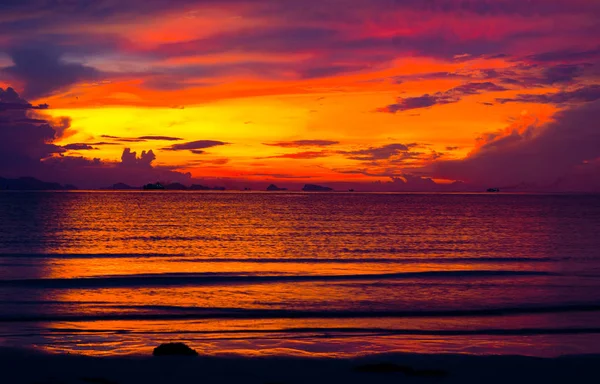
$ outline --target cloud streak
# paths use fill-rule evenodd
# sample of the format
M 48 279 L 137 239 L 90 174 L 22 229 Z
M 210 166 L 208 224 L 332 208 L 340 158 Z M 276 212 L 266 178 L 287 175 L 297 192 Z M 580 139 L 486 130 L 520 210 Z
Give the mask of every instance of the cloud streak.
M 443 92 L 439 92 L 432 94 L 426 94 L 416 97 L 398 98 L 396 103 L 387 106 L 379 109 L 378 111 L 392 114 L 409 110 L 427 108 L 437 105 L 442 105 L 456 103 L 460 101 L 464 97 L 479 94 L 485 92 L 498 92 L 507 90 L 507 88 L 495 84 L 491 82 L 471 82 L 453 88 Z
M 383 146 L 351 151 L 339 151 L 338 153 L 345 155 L 348 159 L 364 161 L 369 161 L 389 159 L 395 156 L 402 155 L 408 152 L 410 148 L 416 146 L 416 144 L 411 144 L 392 143 Z
M 135 137 L 123 137 L 111 135 L 102 135 L 99 137 L 114 140 L 120 142 L 135 142 L 158 141 L 179 141 L 183 140 L 183 138 L 167 136 L 154 135 L 150 135 Z
M 555 93 L 535 94 L 520 94 L 513 98 L 497 98 L 496 101 L 502 104 L 514 102 L 523 103 L 557 104 L 590 102 L 595 101 L 600 99 L 600 85 L 596 84 L 593 84 L 588 86 L 583 87 L 570 91 L 560 91 Z
M 90 145 L 83 143 L 73 143 L 65 145 L 64 145 L 61 147 L 67 150 L 93 150 L 98 149 Z
M 184 143 L 174 144 L 168 147 L 162 148 L 163 150 L 172 151 L 183 151 L 185 150 L 192 151 L 192 153 L 200 154 L 205 153 L 201 150 L 205 149 L 220 146 L 231 144 L 226 142 L 211 140 L 199 140 L 197 141 L 188 142 Z

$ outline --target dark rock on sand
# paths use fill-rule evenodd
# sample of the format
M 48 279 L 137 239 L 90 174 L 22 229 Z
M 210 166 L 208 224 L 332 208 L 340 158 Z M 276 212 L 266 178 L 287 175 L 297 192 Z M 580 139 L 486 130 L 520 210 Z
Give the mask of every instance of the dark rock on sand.
M 196 356 L 199 354 L 195 350 L 180 342 L 174 343 L 168 343 L 162 344 L 153 350 L 153 356 Z

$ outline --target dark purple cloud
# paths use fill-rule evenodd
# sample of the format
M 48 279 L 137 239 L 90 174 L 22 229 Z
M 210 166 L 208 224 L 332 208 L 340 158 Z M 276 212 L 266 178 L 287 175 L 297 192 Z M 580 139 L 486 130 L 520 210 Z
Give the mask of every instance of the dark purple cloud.
M 577 77 L 581 76 L 583 69 L 582 65 L 566 64 L 561 64 L 554 66 L 545 68 L 543 71 L 543 78 L 547 80 L 547 84 L 566 83 L 573 81 Z
M 600 178 L 600 167 L 587 167 L 600 159 L 600 131 L 597 123 L 600 119 L 600 101 L 595 101 L 558 112 L 552 121 L 541 126 L 529 125 L 523 127 L 515 126 L 504 132 L 491 134 L 482 138 L 483 142 L 478 150 L 462 160 L 440 161 L 434 163 L 431 176 L 463 181 L 477 185 L 500 187 L 522 185 L 532 185 L 542 189 L 553 188 L 561 189 L 561 180 L 571 180 L 578 175 L 578 183 L 570 182 L 569 189 L 589 190 L 594 184 L 589 181 Z M 581 169 L 588 169 L 595 171 L 582 178 Z
M 147 151 L 142 151 L 138 158 L 136 151 L 131 151 L 130 148 L 125 148 L 122 154 L 121 159 L 121 165 L 128 167 L 146 167 L 148 168 L 152 166 L 152 162 L 156 159 L 156 157 L 152 150 Z
M 174 144 L 168 147 L 162 148 L 164 150 L 174 151 L 189 150 L 200 150 L 218 146 L 227 145 L 230 143 L 220 141 L 210 140 L 197 140 L 199 141 L 185 142 L 187 143 Z
M 438 79 L 460 79 L 467 78 L 472 79 L 470 78 L 474 77 L 469 74 L 460 73 L 454 72 L 428 72 L 424 73 L 421 73 L 406 75 L 395 76 L 389 79 L 394 83 L 399 84 L 411 81 L 418 81 Z
M 527 56 L 526 59 L 527 61 L 546 64 L 550 62 L 557 62 L 559 63 L 572 62 L 591 61 L 589 60 L 597 61 L 600 57 L 600 46 L 596 48 L 588 50 L 564 49 L 539 53 Z
M 557 104 L 591 102 L 600 99 L 600 85 L 596 84 L 591 84 L 593 85 L 586 86 L 570 91 L 560 91 L 555 93 L 535 94 L 520 94 L 513 98 L 499 98 L 495 100 L 500 103 L 518 102 L 525 103 Z
M 0 51 L 5 50 L 17 61 L 4 72 L 25 84 L 25 95 L 34 97 L 55 92 L 79 82 L 101 78 L 142 77 L 142 87 L 163 90 L 175 90 L 213 85 L 210 79 L 249 74 L 257 77 L 273 79 L 303 79 L 326 77 L 384 67 L 400 57 L 423 56 L 451 61 L 499 57 L 498 52 L 514 51 L 514 45 L 526 39 L 533 40 L 575 33 L 572 25 L 555 21 L 553 17 L 572 15 L 591 20 L 600 10 L 599 6 L 590 1 L 542 0 L 504 0 L 500 1 L 474 0 L 350 0 L 342 5 L 336 1 L 308 0 L 304 2 L 269 0 L 167 0 L 115 2 L 111 0 L 98 0 L 82 6 L 76 2 L 48 2 L 44 0 L 32 0 L 15 3 L 8 5 L 2 4 L 3 21 L 0 25 Z M 158 20 L 167 13 L 188 12 L 188 17 L 192 18 L 216 6 L 238 12 L 249 19 L 256 17 L 273 22 L 212 34 L 200 39 L 163 44 L 153 48 L 138 44 L 128 36 L 83 26 L 97 27 L 103 23 L 112 25 L 136 18 L 141 24 Z M 275 63 L 266 61 L 202 64 L 184 66 L 156 64 L 167 58 L 205 55 L 233 52 L 277 54 L 306 53 L 311 59 Z M 133 59 L 145 64 L 146 70 L 131 73 L 105 73 L 80 63 L 66 62 L 64 54 L 77 58 L 108 55 Z M 484 17 L 519 17 L 513 27 L 505 20 L 487 33 L 467 33 L 460 23 L 465 14 L 478 20 Z M 542 17 L 550 18 L 554 24 L 552 29 L 526 28 L 529 17 L 534 24 Z M 410 33 L 394 33 L 390 20 L 404 16 Z M 370 33 L 370 26 L 380 22 L 385 33 Z M 586 36 L 593 36 L 600 28 L 586 25 Z M 431 27 L 421 29 L 412 16 L 419 17 L 420 22 Z M 77 33 L 67 33 L 71 26 Z M 37 61 L 35 66 L 26 64 Z
M 9 111 L 24 111 L 28 110 L 35 109 L 43 110 L 48 108 L 47 104 L 32 105 L 23 99 L 21 99 L 17 92 L 13 88 L 9 87 L 5 90 L 0 87 L 0 112 Z M 30 118 L 23 113 L 25 112 L 18 112 L 19 119 L 25 122 Z
M 413 54 L 448 59 L 452 59 L 461 52 L 471 52 L 473 57 L 491 53 L 506 46 L 506 42 L 492 41 L 485 38 L 466 40 L 451 36 L 429 35 L 420 35 L 381 37 L 347 37 L 333 28 L 309 27 L 298 28 L 269 26 L 261 28 L 254 28 L 220 34 L 193 41 L 164 44 L 156 49 L 154 54 L 164 57 L 173 57 L 217 53 L 241 47 L 245 52 L 270 53 L 307 53 L 316 54 L 315 58 L 286 65 L 280 64 L 281 69 L 295 68 L 301 77 L 323 77 L 348 71 L 353 72 L 372 65 L 377 65 L 404 54 Z M 346 62 L 341 64 L 335 61 Z
M 61 147 L 67 150 L 93 150 L 97 149 L 90 145 L 83 143 L 73 143 L 65 145 L 64 145 Z
M 100 137 L 105 139 L 109 139 L 114 140 L 118 142 L 128 143 L 135 142 L 145 142 L 146 140 L 134 137 L 133 138 L 127 137 L 122 137 L 110 135 L 101 135 Z
M 149 140 L 168 141 L 180 141 L 184 139 L 178 137 L 164 136 L 160 136 L 150 135 L 148 136 L 142 136 L 138 137 L 138 139 L 145 140 Z
M 594 65 L 586 63 L 575 63 L 571 64 L 542 65 L 538 64 L 531 65 L 525 64 L 520 64 L 514 67 L 502 70 L 496 71 L 496 77 L 500 83 L 507 84 L 523 88 L 535 88 L 556 85 L 566 85 L 575 83 L 578 78 L 584 76 L 586 69 Z
M 304 68 L 299 70 L 299 74 L 300 78 L 306 79 L 328 77 L 336 76 L 336 75 L 363 71 L 372 68 L 372 65 L 365 64 L 341 65 L 330 65 L 322 66 L 322 64 L 317 64 L 317 66 Z
M 28 103 L 15 103 L 5 102 L 0 104 L 0 111 L 15 110 L 41 109 L 47 109 L 49 105 L 45 104 L 42 104 L 35 106 Z M 9 87 L 6 92 L 13 89 Z M 3 89 L 2 92 L 5 92 Z
M 122 145 L 122 143 L 116 142 L 107 142 L 102 141 L 98 142 L 94 142 L 86 143 L 86 144 L 94 146 L 100 146 L 107 145 L 111 146 Z
M 251 7 L 249 11 L 250 15 L 281 15 L 292 20 L 302 20 L 320 18 L 326 21 L 337 15 L 350 20 L 352 16 L 365 12 L 371 13 L 383 9 L 388 12 L 412 10 L 432 13 L 490 15 L 529 16 L 572 14 L 582 14 L 599 11 L 599 6 L 593 1 L 573 0 L 569 1 L 559 0 L 431 0 L 349 0 L 343 7 L 336 1 L 307 0 L 301 3 L 291 0 L 133 0 L 119 2 L 108 0 L 96 0 L 92 2 L 33 0 L 3 0 L 0 4 L 0 11 L 18 21 L 18 16 L 29 16 L 30 23 L 22 22 L 22 26 L 28 29 L 43 20 L 47 21 L 43 25 L 60 25 L 70 19 L 81 20 L 85 22 L 91 22 L 95 20 L 115 20 L 136 16 L 140 17 L 177 9 L 195 9 L 202 10 L 203 6 L 211 8 L 217 5 Z M 47 20 L 43 17 L 48 13 L 56 14 L 56 18 Z
M 380 112 L 395 113 L 413 109 L 426 108 L 436 105 L 440 105 L 458 102 L 459 100 L 453 97 L 450 97 L 441 93 L 431 94 L 426 94 L 418 97 L 400 98 L 397 99 L 397 103 L 391 104 L 378 110 Z
M 267 52 L 297 52 L 329 47 L 340 33 L 332 28 L 314 27 L 266 26 L 264 27 L 255 27 L 234 32 L 223 33 L 200 39 L 183 42 L 167 43 L 158 47 L 156 53 L 165 57 L 186 56 L 196 54 L 203 54 L 216 53 L 238 48 L 242 48 L 246 51 Z
M 441 105 L 459 102 L 463 97 L 478 94 L 485 92 L 495 92 L 508 90 L 508 89 L 490 82 L 474 82 L 464 84 L 443 92 L 438 92 L 434 94 L 426 94 L 421 96 L 404 98 L 398 98 L 397 103 L 391 104 L 378 110 L 379 112 L 393 113 L 422 108 L 427 108 L 436 105 Z
M 540 87 L 558 84 L 567 84 L 575 82 L 577 78 L 582 77 L 585 73 L 586 69 L 594 66 L 588 63 L 554 64 L 528 64 L 520 63 L 511 67 L 499 69 L 492 68 L 471 70 L 463 70 L 456 72 L 434 72 L 397 76 L 390 79 L 393 82 L 399 84 L 411 81 L 436 80 L 441 79 L 464 79 L 472 81 L 483 80 L 487 80 L 518 87 L 527 88 Z
M 24 118 L 22 119 L 12 121 L 14 122 L 25 123 L 42 124 L 47 123 L 47 121 L 42 119 L 30 118 Z
M 22 171 L 33 169 L 39 165 L 40 160 L 65 151 L 64 149 L 51 143 L 57 136 L 56 130 L 51 125 L 49 121 L 41 122 L 36 118 L 34 122 L 30 121 L 28 113 L 34 107 L 22 98 L 11 88 L 4 89 L 0 88 L 0 174 L 7 175 L 23 176 Z
M 501 86 L 495 84 L 491 82 L 473 82 L 471 83 L 467 83 L 456 87 L 446 92 L 454 93 L 460 96 L 473 95 L 478 94 L 484 92 L 495 92 L 508 90 Z
M 318 147 L 329 146 L 339 144 L 339 141 L 325 140 L 296 140 L 292 141 L 282 141 L 270 143 L 263 143 L 263 145 L 272 146 L 282 147 L 286 148 L 307 147 Z
M 408 152 L 412 146 L 416 146 L 413 144 L 409 144 L 393 143 L 378 147 L 370 147 L 370 148 L 352 151 L 338 151 L 338 153 L 345 155 L 348 159 L 364 161 L 369 161 L 389 159 L 395 156 L 402 155 Z
M 65 89 L 79 82 L 99 79 L 100 72 L 93 68 L 77 63 L 68 62 L 63 59 L 63 54 L 60 49 L 50 46 L 36 45 L 21 45 L 11 48 L 8 53 L 12 60 L 14 65 L 0 69 L 4 73 L 14 80 L 23 84 L 23 97 L 36 99 Z
M 177 137 L 166 136 L 154 135 L 150 135 L 135 137 L 124 137 L 109 135 L 101 135 L 100 137 L 114 140 L 118 142 L 135 142 L 158 141 L 180 141 L 184 139 Z
M 259 65 L 279 73 L 289 73 L 292 68 L 299 78 L 321 77 L 360 70 L 406 55 L 421 55 L 452 60 L 458 56 L 498 58 L 500 53 L 510 49 L 512 43 L 527 38 L 558 36 L 573 32 L 572 25 L 554 20 L 558 17 L 573 15 L 593 21 L 600 11 L 597 2 L 581 0 L 426 0 L 350 0 L 346 2 L 309 0 L 300 2 L 289 0 L 131 0 L 123 2 L 104 0 L 87 2 L 31 0 L 25 1 L 5 0 L 0 4 L 3 21 L 0 25 L 0 47 L 23 47 L 27 41 L 38 41 L 37 50 L 45 52 L 48 41 L 61 48 L 60 53 L 101 54 L 130 53 L 142 60 L 156 58 L 198 55 L 231 51 L 280 53 L 305 52 L 312 54 L 314 59 L 291 64 L 256 63 L 222 64 L 201 70 L 209 72 L 213 70 L 231 73 L 248 69 L 260 75 Z M 167 13 L 187 12 L 187 17 L 192 18 L 213 7 L 222 7 L 250 19 L 255 17 L 272 22 L 237 30 L 218 33 L 201 39 L 164 44 L 154 49 L 138 46 L 126 36 L 118 36 L 113 32 L 83 27 L 105 24 L 115 25 L 134 18 L 141 23 L 158 20 Z M 514 32 L 507 22 L 496 23 L 489 33 L 467 33 L 459 24 L 465 17 L 514 19 Z M 381 24 L 394 30 L 391 21 L 403 16 L 409 30 L 415 29 L 415 34 L 360 34 L 361 27 Z M 190 85 L 185 75 L 168 74 L 166 79 L 148 79 L 146 85 L 150 87 L 172 87 L 179 89 Z M 93 68 L 77 64 L 68 80 L 60 69 L 56 87 L 77 77 L 92 75 Z M 540 17 L 553 21 L 552 29 L 524 28 L 530 19 L 535 23 Z M 60 58 L 53 56 L 42 61 L 56 65 Z M 597 30 L 589 23 L 581 23 L 592 32 Z M 419 24 L 432 25 L 431 29 L 420 30 Z M 57 32 L 57 25 L 63 32 L 73 27 L 74 33 Z M 161 69 L 151 68 L 155 72 L 162 73 Z M 589 50 L 573 48 L 577 52 Z

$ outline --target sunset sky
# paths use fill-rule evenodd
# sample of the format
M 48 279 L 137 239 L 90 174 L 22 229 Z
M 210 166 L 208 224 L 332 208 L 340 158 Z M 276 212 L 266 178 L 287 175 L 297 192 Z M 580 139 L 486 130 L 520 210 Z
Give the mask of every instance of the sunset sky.
M 2 0 L 0 10 L 0 177 L 30 176 L 85 187 L 105 187 L 121 181 L 133 185 L 156 181 L 263 188 L 270 183 L 290 187 L 310 183 L 366 190 L 473 190 L 492 187 L 514 190 L 600 191 L 600 1 L 588 0 L 95 0 Z

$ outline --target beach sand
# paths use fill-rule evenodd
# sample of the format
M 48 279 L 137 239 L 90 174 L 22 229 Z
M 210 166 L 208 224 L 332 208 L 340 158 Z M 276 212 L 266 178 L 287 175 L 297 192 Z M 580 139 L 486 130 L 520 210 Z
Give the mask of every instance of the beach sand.
M 24 350 L 0 349 L 0 382 L 6 384 L 86 384 L 217 383 L 237 383 L 284 384 L 305 383 L 309 384 L 328 383 L 550 383 L 600 383 L 600 355 L 570 356 L 548 359 L 519 356 L 431 355 L 401 354 L 375 355 L 350 359 L 275 357 L 158 357 L 146 356 L 96 357 L 47 354 Z

